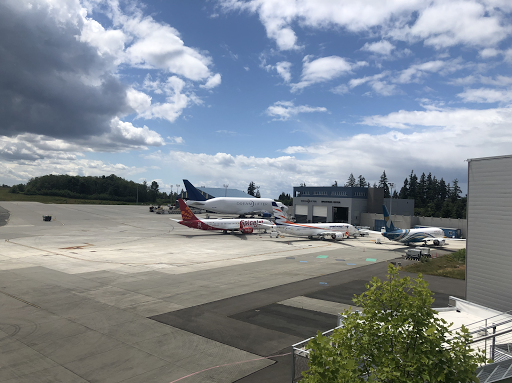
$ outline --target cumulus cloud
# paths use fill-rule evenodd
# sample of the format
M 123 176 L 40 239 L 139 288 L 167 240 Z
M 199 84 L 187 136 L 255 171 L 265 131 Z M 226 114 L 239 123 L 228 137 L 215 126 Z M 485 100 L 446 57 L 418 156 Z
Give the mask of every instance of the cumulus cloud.
M 312 145 L 283 147 L 282 151 L 285 155 L 271 158 L 219 153 L 215 154 L 180 152 L 158 153 L 147 156 L 161 163 L 169 163 L 195 177 L 209 180 L 213 183 L 229 182 L 230 186 L 244 189 L 251 180 L 261 186 L 266 195 L 279 195 L 282 191 L 305 182 L 309 185 L 331 185 L 334 179 L 343 182 L 351 172 L 364 175 L 371 183 L 378 180 L 384 169 L 392 181 L 399 185 L 412 169 L 418 174 L 429 171 L 449 182 L 455 178 L 465 179 L 468 164 L 463 161 L 470 158 L 509 154 L 512 137 L 509 127 L 512 122 L 512 108 L 500 108 L 481 110 L 438 108 L 437 110 L 417 111 L 401 111 L 384 115 L 375 115 L 363 119 L 360 124 L 389 128 L 386 132 L 377 134 L 329 135 L 329 139 Z M 393 148 L 393 166 L 382 162 L 386 148 Z
M 291 91 L 294 92 L 316 83 L 326 82 L 351 72 L 354 69 L 359 67 L 369 65 L 365 62 L 351 63 L 342 57 L 334 56 L 325 57 L 310 61 L 310 56 L 305 56 L 304 61 L 303 68 L 300 82 L 292 85 Z
M 427 45 L 440 49 L 460 44 L 471 47 L 484 47 L 495 46 L 509 36 L 512 32 L 510 26 L 504 21 L 511 5 L 504 0 L 499 1 L 457 0 L 413 0 L 409 1 L 393 0 L 382 2 L 376 2 L 372 0 L 364 0 L 349 2 L 340 2 L 328 0 L 297 0 L 284 2 L 273 0 L 217 0 L 224 11 L 245 11 L 257 14 L 265 29 L 269 38 L 275 41 L 279 50 L 299 49 L 300 47 L 294 28 L 300 27 L 317 29 L 334 28 L 343 28 L 351 32 L 365 32 L 373 34 L 378 31 L 385 37 L 414 43 L 422 40 Z
M 278 101 L 271 106 L 267 108 L 266 113 L 269 116 L 274 117 L 273 121 L 284 121 L 296 116 L 301 113 L 322 112 L 327 112 L 327 109 L 324 107 L 311 107 L 307 105 L 295 106 L 293 102 L 289 101 Z
M 105 27 L 91 17 L 78 0 L 34 0 L 29 3 L 15 0 L 7 0 L 0 3 L 0 51 L 0 135 L 17 138 L 29 135 L 67 141 L 73 145 L 82 145 L 84 150 L 113 151 L 164 145 L 161 136 L 146 126 L 138 127 L 122 119 L 135 112 L 138 118 L 150 119 L 157 118 L 174 122 L 191 103 L 201 104 L 200 100 L 191 89 L 194 83 L 206 81 L 204 87 L 210 89 L 220 84 L 221 75 L 210 72 L 211 59 L 204 53 L 185 45 L 177 30 L 142 14 L 135 4 L 125 13 L 115 1 L 106 2 L 86 1 L 89 10 L 101 13 L 112 19 L 112 27 Z M 155 81 L 148 75 L 141 86 L 123 83 L 122 71 L 132 66 L 156 72 Z
M 386 40 L 380 40 L 382 41 L 371 43 L 365 43 L 365 44 L 361 49 L 361 50 L 370 52 L 376 54 L 387 56 L 391 55 L 391 53 L 395 48 L 395 46 L 388 41 Z
M 52 136 L 58 138 L 86 137 L 100 134 L 110 129 L 110 120 L 119 115 L 124 115 L 132 111 L 127 102 L 126 87 L 111 71 L 111 60 L 99 54 L 94 47 L 75 38 L 80 35 L 81 9 L 75 2 L 63 2 L 57 7 L 53 7 L 45 1 L 35 1 L 31 8 L 27 3 L 13 0 L 7 0 L 0 3 L 0 24 L 3 31 L 0 35 L 0 121 L 0 134 L 7 136 L 17 135 L 24 132 Z M 71 16 L 65 17 L 68 12 Z
M 208 78 L 207 82 L 203 85 L 200 86 L 207 89 L 211 89 L 215 87 L 216 87 L 221 84 L 221 75 L 217 73 L 209 78 Z

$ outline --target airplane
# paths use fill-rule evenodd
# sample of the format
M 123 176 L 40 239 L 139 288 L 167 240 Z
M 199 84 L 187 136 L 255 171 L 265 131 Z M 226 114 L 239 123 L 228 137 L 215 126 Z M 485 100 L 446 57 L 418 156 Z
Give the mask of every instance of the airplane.
M 383 205 L 383 210 L 384 220 L 386 221 L 386 225 L 381 234 L 390 240 L 406 244 L 423 242 L 425 245 L 431 243 L 435 246 L 441 246 L 445 244 L 444 232 L 442 229 L 434 227 L 411 229 L 396 229 L 393 224 L 390 218 L 389 213 L 385 205 Z
M 272 212 L 272 204 L 273 200 L 268 198 L 249 198 L 227 197 L 217 197 L 207 200 L 202 193 L 187 180 L 183 179 L 189 199 L 186 203 L 189 206 L 200 208 L 217 213 L 230 214 L 238 214 L 239 216 L 243 216 L 249 214 L 253 215 L 258 213 L 265 217 L 265 216 L 270 217 Z M 278 201 L 278 205 L 285 211 L 289 208 Z
M 210 231 L 222 231 L 226 234 L 230 231 L 239 231 L 244 234 L 249 234 L 253 233 L 254 229 L 260 228 L 265 229 L 268 227 L 272 226 L 272 222 L 265 219 L 204 219 L 202 220 L 196 217 L 187 205 L 183 199 L 178 199 L 182 217 L 182 220 L 170 219 L 177 222 L 182 225 L 192 228 Z
M 342 240 L 351 236 L 355 237 L 359 235 L 359 230 L 352 225 L 347 223 L 328 223 L 306 224 L 301 224 L 292 222 L 287 219 L 276 202 L 273 202 L 273 212 L 275 219 L 275 225 L 272 227 L 278 231 L 292 235 L 299 236 L 306 236 L 310 239 L 316 237 L 322 239 Z

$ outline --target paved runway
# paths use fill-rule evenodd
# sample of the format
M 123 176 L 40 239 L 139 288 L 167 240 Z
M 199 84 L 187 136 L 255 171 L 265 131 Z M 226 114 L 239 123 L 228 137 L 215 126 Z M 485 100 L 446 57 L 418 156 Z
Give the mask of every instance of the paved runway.
M 404 248 L 388 242 L 378 245 L 368 239 L 351 239 L 340 242 L 318 241 L 290 237 L 273 239 L 267 234 L 241 235 L 225 235 L 189 229 L 170 220 L 173 216 L 152 214 L 143 206 L 75 205 L 47 205 L 30 202 L 0 202 L 0 207 L 11 213 L 7 224 L 0 229 L 0 382 L 171 382 L 202 370 L 208 370 L 188 377 L 179 382 L 282 382 L 290 379 L 289 356 L 266 359 L 260 357 L 289 352 L 290 344 L 336 326 L 336 312 L 350 306 L 353 293 L 358 293 L 373 275 L 385 276 L 386 262 L 401 256 Z M 430 281 L 439 303 L 449 295 L 464 296 L 464 282 L 432 277 Z M 53 215 L 53 222 L 43 222 L 41 217 L 46 214 Z

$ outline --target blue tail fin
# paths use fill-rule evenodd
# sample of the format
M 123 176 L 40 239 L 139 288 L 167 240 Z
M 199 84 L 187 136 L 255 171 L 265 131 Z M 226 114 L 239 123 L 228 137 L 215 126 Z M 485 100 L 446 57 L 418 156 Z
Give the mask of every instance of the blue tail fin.
M 395 228 L 392 222 L 388 211 L 385 205 L 383 205 L 383 211 L 384 219 L 386 223 L 386 227 L 385 225 L 386 232 L 395 230 Z
M 206 201 L 206 199 L 202 193 L 196 188 L 187 180 L 183 179 L 184 184 L 187 191 L 188 197 L 189 200 L 198 201 Z

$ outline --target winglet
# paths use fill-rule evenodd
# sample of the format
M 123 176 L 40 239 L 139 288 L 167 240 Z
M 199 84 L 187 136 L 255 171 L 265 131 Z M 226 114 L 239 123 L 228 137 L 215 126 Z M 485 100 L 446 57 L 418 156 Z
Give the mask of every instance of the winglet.
M 178 199 L 180 209 L 183 221 L 195 221 L 199 219 L 197 218 L 186 204 L 184 200 L 180 198 L 181 199 Z
M 202 193 L 187 180 L 183 179 L 184 184 L 187 191 L 188 197 L 189 200 L 198 201 L 206 201 L 206 199 Z
M 386 223 L 385 227 L 386 231 L 386 232 L 395 230 L 395 228 L 391 220 L 391 218 L 387 209 L 385 205 L 383 205 L 383 211 L 384 219 Z M 389 222 L 389 226 L 388 228 L 388 224 Z

